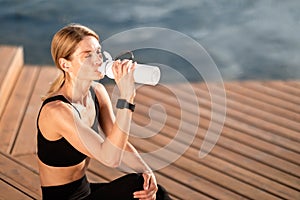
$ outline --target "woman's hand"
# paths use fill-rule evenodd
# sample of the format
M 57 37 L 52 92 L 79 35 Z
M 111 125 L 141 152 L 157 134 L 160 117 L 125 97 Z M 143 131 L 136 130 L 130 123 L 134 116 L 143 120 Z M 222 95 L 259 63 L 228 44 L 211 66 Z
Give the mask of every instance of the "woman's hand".
M 156 179 L 153 173 L 143 173 L 144 183 L 143 188 L 144 186 L 144 190 L 140 191 L 134 192 L 134 198 L 136 198 L 142 200 L 155 200 L 156 198 L 156 193 L 158 189 Z
M 133 74 L 136 64 L 137 63 L 132 63 L 132 61 L 130 60 L 121 60 L 123 61 L 118 60 L 114 62 L 112 69 L 114 76 L 115 81 L 120 91 L 120 98 L 125 99 L 131 103 L 133 103 L 133 100 L 135 96 L 135 90 Z M 130 68 L 130 72 L 129 70 Z

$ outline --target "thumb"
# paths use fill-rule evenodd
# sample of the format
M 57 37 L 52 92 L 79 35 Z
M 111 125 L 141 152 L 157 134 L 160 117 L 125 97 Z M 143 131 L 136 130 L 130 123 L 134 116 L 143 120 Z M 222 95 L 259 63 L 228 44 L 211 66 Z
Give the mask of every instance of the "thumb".
M 143 174 L 144 179 L 144 183 L 143 186 L 144 190 L 148 190 L 149 188 L 150 176 L 146 174 Z

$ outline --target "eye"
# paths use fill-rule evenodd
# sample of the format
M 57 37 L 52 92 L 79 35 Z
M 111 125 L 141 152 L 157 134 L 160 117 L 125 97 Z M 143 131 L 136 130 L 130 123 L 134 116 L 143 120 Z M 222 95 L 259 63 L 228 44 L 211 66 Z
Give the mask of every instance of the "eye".
M 88 53 L 86 53 L 85 58 L 91 57 L 92 55 L 92 53 L 90 52 Z
M 95 52 L 99 55 L 102 55 L 102 53 L 101 49 L 99 49 Z

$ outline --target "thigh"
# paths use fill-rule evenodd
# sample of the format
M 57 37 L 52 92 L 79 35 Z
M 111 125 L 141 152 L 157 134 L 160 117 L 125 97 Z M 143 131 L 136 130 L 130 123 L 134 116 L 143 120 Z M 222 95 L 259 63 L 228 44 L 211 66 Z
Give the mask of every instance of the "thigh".
M 91 183 L 91 193 L 88 197 L 87 199 L 91 200 L 96 199 L 113 199 L 132 200 L 133 198 L 133 193 L 136 191 L 142 190 L 144 181 L 143 176 L 140 174 L 128 174 L 113 181 L 108 183 L 99 184 L 95 184 Z

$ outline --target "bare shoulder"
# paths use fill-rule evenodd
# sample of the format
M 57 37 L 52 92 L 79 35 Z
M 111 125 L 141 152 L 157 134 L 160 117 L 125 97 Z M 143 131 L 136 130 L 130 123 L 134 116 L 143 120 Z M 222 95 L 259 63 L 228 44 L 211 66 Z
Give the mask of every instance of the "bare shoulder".
M 97 94 L 101 95 L 101 93 L 106 92 L 107 94 L 107 91 L 104 85 L 98 82 L 95 82 L 95 80 L 92 84 L 92 86 L 94 89 L 96 93 Z
M 57 118 L 57 116 L 63 116 L 71 114 L 72 110 L 71 106 L 68 104 L 62 101 L 52 101 L 43 106 L 43 107 L 41 111 L 41 117 L 45 117 L 49 119 L 53 118 Z
M 69 128 L 68 124 L 73 124 L 74 119 L 77 117 L 75 113 L 70 105 L 61 101 L 52 101 L 54 102 L 50 102 L 43 106 L 42 110 L 41 110 L 38 122 L 39 127 L 45 137 L 49 139 L 53 139 L 61 136 L 64 131 L 68 126 Z

